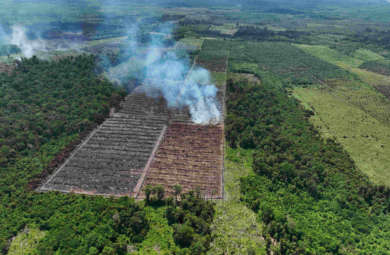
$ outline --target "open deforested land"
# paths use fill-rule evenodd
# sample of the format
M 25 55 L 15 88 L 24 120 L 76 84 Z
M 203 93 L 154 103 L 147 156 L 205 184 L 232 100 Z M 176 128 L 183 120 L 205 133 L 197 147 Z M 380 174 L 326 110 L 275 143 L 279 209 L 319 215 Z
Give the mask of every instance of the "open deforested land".
M 70 192 L 92 194 L 103 194 L 124 195 L 131 196 L 155 147 L 160 136 L 161 136 L 167 121 L 167 113 L 162 111 L 167 109 L 156 103 L 154 99 L 149 98 L 142 94 L 135 93 L 127 97 L 126 101 L 122 104 L 122 109 L 107 120 L 79 147 L 69 159 L 39 190 L 57 190 L 65 192 Z
M 142 93 L 143 87 L 138 87 L 122 104 L 119 112 L 115 113 L 92 133 L 73 153 L 69 158 L 39 190 L 45 191 L 54 190 L 66 192 L 93 194 L 142 197 L 139 193 L 141 188 L 149 184 L 154 185 L 163 185 L 167 190 L 167 194 L 172 194 L 173 185 L 180 184 L 185 192 L 192 190 L 199 186 L 203 195 L 210 198 L 222 198 L 223 148 L 223 124 L 202 126 L 192 124 L 188 109 L 168 108 L 166 101 L 161 98 L 149 98 Z M 224 83 L 220 88 L 217 97 L 223 115 Z
M 199 188 L 204 196 L 208 198 L 222 198 L 223 194 L 222 180 L 223 160 L 223 125 L 207 126 L 177 123 L 174 123 L 169 126 L 162 142 L 157 151 L 146 177 L 144 184 L 144 188 L 148 185 L 163 185 L 168 194 L 173 194 L 173 187 L 180 184 L 185 192 Z
M 69 158 L 39 190 L 43 191 L 58 190 L 56 191 L 90 194 L 143 197 L 139 193 L 142 187 L 149 185 L 162 185 L 166 188 L 167 194 L 172 194 L 172 187 L 177 184 L 182 185 L 184 193 L 199 187 L 203 195 L 210 198 L 222 198 L 223 186 L 222 182 L 223 162 L 223 124 L 213 125 L 194 125 L 191 121 L 188 109 L 167 108 L 167 102 L 161 98 L 150 98 L 142 93 L 142 86 L 130 95 L 126 99 L 122 104 L 119 112 L 115 113 L 94 131 L 73 153 Z M 221 111 L 223 111 L 224 89 L 223 85 L 218 94 L 218 99 L 221 103 Z

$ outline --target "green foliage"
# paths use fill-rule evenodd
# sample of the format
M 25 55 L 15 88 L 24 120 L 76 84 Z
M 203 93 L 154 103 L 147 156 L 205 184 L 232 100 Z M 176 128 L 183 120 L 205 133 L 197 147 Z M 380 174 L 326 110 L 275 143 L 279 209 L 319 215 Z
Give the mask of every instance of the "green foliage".
M 4 73 L 0 74 L 0 112 L 2 116 L 6 116 L 0 124 L 0 131 L 1 157 L 2 167 L 7 162 L 13 162 L 16 158 L 38 152 L 41 146 L 64 135 L 73 134 L 84 131 L 96 123 L 102 122 L 107 115 L 114 102 L 110 102 L 119 91 L 115 92 L 111 84 L 94 76 L 94 57 L 81 56 L 74 58 L 66 58 L 56 62 L 41 61 L 36 58 L 22 60 L 15 71 L 10 75 Z
M 234 149 L 227 147 L 225 151 L 224 176 L 224 190 L 225 192 L 223 201 L 217 201 L 216 206 L 216 212 L 213 223 L 211 226 L 212 232 L 212 241 L 208 254 L 212 255 L 235 254 L 266 254 L 265 249 L 266 245 L 263 239 L 262 234 L 263 227 L 261 222 L 259 222 L 257 214 L 246 206 L 244 202 L 240 201 L 240 178 L 245 177 L 253 172 L 252 167 L 252 150 Z
M 146 213 L 146 217 L 149 223 L 150 228 L 147 234 L 142 242 L 131 248 L 135 252 L 131 252 L 131 254 L 149 255 L 166 254 L 166 255 L 171 254 L 175 251 L 181 248 L 177 247 L 173 238 L 173 228 L 169 225 L 166 216 L 166 206 L 155 207 L 151 206 L 144 207 Z
M 267 27 L 261 28 L 254 26 L 240 26 L 240 27 L 236 33 L 234 34 L 234 38 L 245 40 L 268 41 L 295 41 L 308 34 L 308 33 L 300 31 L 293 30 L 279 31 L 273 31 L 268 29 Z
M 47 232 L 41 231 L 35 226 L 28 226 L 13 239 L 8 252 L 8 255 L 33 255 L 38 253 L 37 248 L 38 243 L 45 237 L 46 233 Z
M 226 63 L 229 51 L 229 44 L 222 41 L 216 40 L 205 40 L 202 46 L 202 49 L 197 59 L 197 63 L 206 68 L 212 71 L 217 72 L 226 72 Z
M 281 77 L 286 83 L 301 84 L 309 84 L 322 82 L 328 79 L 341 78 L 345 78 L 349 76 L 348 73 L 338 67 L 321 60 L 310 55 L 288 43 L 268 42 L 257 43 L 249 42 L 234 42 L 232 45 L 230 59 L 230 70 L 234 72 L 245 72 L 245 70 L 240 70 L 240 66 L 249 63 L 255 63 L 261 71 L 269 71 Z
M 255 149 L 253 165 L 256 174 L 242 179 L 241 184 L 242 199 L 259 215 L 265 224 L 264 236 L 267 243 L 277 240 L 278 246 L 275 252 L 279 254 L 341 254 L 358 253 L 377 254 L 377 249 L 388 250 L 389 226 L 382 222 L 388 222 L 390 209 L 390 189 L 380 186 L 374 186 L 355 166 L 353 162 L 341 146 L 332 140 L 323 140 L 307 119 L 313 113 L 303 109 L 294 98 L 289 97 L 284 89 L 263 81 L 261 85 L 250 84 L 243 82 L 234 83 L 230 81 L 227 88 L 228 98 L 227 102 L 228 114 L 226 122 L 226 132 L 227 140 L 231 145 Z
M 167 202 L 166 215 L 169 224 L 173 226 L 174 231 L 173 235 L 176 245 L 183 248 L 181 252 L 185 254 L 205 254 L 209 248 L 211 240 L 211 231 L 210 226 L 213 221 L 215 212 L 214 205 L 212 202 L 202 199 L 200 193 L 191 191 L 191 192 L 181 195 L 179 200 L 175 200 L 169 199 Z
M 390 61 L 378 60 L 376 61 L 368 61 L 359 66 L 359 68 L 365 69 L 373 72 L 385 75 L 390 75 Z
M 329 79 L 347 79 L 351 77 L 349 73 L 338 67 L 317 58 L 290 44 L 282 42 L 256 42 L 232 40 L 205 40 L 199 57 L 200 63 L 206 63 L 204 66 L 218 71 L 223 66 L 225 58 L 229 56 L 229 71 L 241 73 L 251 73 L 261 76 L 261 72 L 269 72 L 282 78 L 285 83 L 299 84 L 304 85 L 321 83 Z
M 148 230 L 148 225 L 143 208 L 130 198 L 112 199 L 51 193 L 36 193 L 29 190 L 27 185 L 33 177 L 39 176 L 57 154 L 73 141 L 77 140 L 80 131 L 91 129 L 108 115 L 109 109 L 117 105 L 124 94 L 108 82 L 97 77 L 94 72 L 95 61 L 93 56 L 81 56 L 74 58 L 66 58 L 56 62 L 41 61 L 36 58 L 22 60 L 12 74 L 0 73 L 0 93 L 1 101 L 0 110 L 2 117 L 0 124 L 1 169 L 0 174 L 0 250 L 5 253 L 8 246 L 8 240 L 15 236 L 27 225 L 35 224 L 37 228 L 46 233 L 36 247 L 39 254 L 124 254 L 128 243 L 142 241 Z
M 41 227 L 49 232 L 39 245 L 38 249 L 40 254 L 54 254 L 56 251 L 64 254 L 86 254 L 93 249 L 106 254 L 125 254 L 127 245 L 123 245 L 123 240 L 127 240 L 126 244 L 132 242 L 142 241 L 148 230 L 148 226 L 143 209 L 132 200 L 126 197 L 119 199 L 107 199 L 99 197 L 87 197 L 75 195 L 69 196 L 64 195 L 62 199 L 57 195 L 52 195 L 57 201 L 50 206 L 53 210 L 52 215 L 48 215 L 47 219 L 42 220 Z M 41 211 L 32 211 L 37 217 Z M 40 199 L 44 200 L 44 196 Z
M 145 188 L 146 203 L 149 205 L 152 204 L 156 205 L 160 205 L 164 202 L 165 192 L 164 187 L 161 185 L 153 186 L 147 185 Z

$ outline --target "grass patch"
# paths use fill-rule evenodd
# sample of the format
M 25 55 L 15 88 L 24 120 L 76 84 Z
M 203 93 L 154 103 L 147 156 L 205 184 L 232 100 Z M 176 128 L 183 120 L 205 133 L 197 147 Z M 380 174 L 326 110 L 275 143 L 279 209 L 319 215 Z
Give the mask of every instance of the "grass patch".
M 226 24 L 219 26 L 214 26 L 216 25 L 211 26 L 211 30 L 213 31 L 217 31 L 221 33 L 222 34 L 228 35 L 232 35 L 236 33 L 238 29 L 237 28 L 236 24 Z
M 223 87 L 226 83 L 227 76 L 226 72 L 212 72 L 211 74 L 212 82 L 218 87 Z
M 168 225 L 168 221 L 165 216 L 166 208 L 164 205 L 163 207 L 153 208 L 155 207 L 145 207 L 146 215 L 147 218 L 150 223 L 150 229 L 142 243 L 138 246 L 138 251 L 130 254 L 139 255 L 171 254 L 176 249 L 176 245 L 173 238 L 173 231 L 172 227 Z
M 29 226 L 31 227 L 27 227 L 21 232 L 13 239 L 8 252 L 8 255 L 19 255 L 34 254 L 38 254 L 38 252 L 37 248 L 40 241 L 41 240 L 45 237 L 46 233 L 46 232 L 39 230 L 39 228 L 35 226 Z
M 389 102 L 383 96 L 369 88 L 363 86 L 359 88 L 351 86 L 338 86 L 331 88 L 295 88 L 294 95 L 302 102 L 304 106 L 309 107 L 316 113 L 311 119 L 311 121 L 324 137 L 334 137 L 342 144 L 345 149 L 351 156 L 360 170 L 367 174 L 374 183 L 390 186 L 390 160 L 388 156 L 390 152 L 390 128 L 388 124 L 390 107 Z
M 121 42 L 127 39 L 127 36 L 123 36 L 121 37 L 117 37 L 105 39 L 95 40 L 88 42 L 88 46 L 90 47 L 105 44 L 112 43 L 116 43 Z
M 257 215 L 240 201 L 240 178 L 253 173 L 252 166 L 252 150 L 232 149 L 227 146 L 225 157 L 225 173 L 224 171 L 225 196 L 226 200 L 217 202 L 216 209 L 216 214 L 214 222 L 212 226 L 212 235 L 214 239 L 211 244 L 211 248 L 208 254 L 212 255 L 223 254 L 250 254 L 251 251 L 255 254 L 265 254 L 265 243 L 262 236 L 262 225 L 257 220 Z
M 194 50 L 200 50 L 202 46 L 204 39 L 198 38 L 187 37 L 182 39 L 178 42 L 177 48 L 183 48 L 187 49 L 188 48 Z
M 286 82 L 294 84 L 309 84 L 318 83 L 333 78 L 344 78 L 350 75 L 340 68 L 323 60 L 319 59 L 292 45 L 287 43 L 273 42 L 237 42 L 231 42 L 231 51 L 229 63 L 230 70 L 240 72 L 248 71 L 252 72 L 258 69 L 261 71 L 270 72 L 281 77 Z
M 341 53 L 336 50 L 332 49 L 327 46 L 319 45 L 310 45 L 296 44 L 295 46 L 314 56 L 315 56 L 325 61 L 341 67 L 343 67 L 346 65 L 352 67 L 357 67 L 361 65 L 364 61 L 360 59 L 357 59 L 353 57 L 341 54 Z
M 356 50 L 353 56 L 358 59 L 365 61 L 371 61 L 384 60 L 384 57 L 370 50 L 366 49 L 360 49 Z
M 308 53 L 330 63 L 338 66 L 356 75 L 360 79 L 365 82 L 373 86 L 378 85 L 390 85 L 390 78 L 386 76 L 358 68 L 366 61 L 369 61 L 374 58 L 380 58 L 380 56 L 373 52 L 366 50 L 357 50 L 354 55 L 355 57 L 348 56 L 341 53 L 335 50 L 331 49 L 327 46 L 315 45 L 295 45 Z
M 201 66 L 205 68 L 214 72 L 226 72 L 227 59 L 229 55 L 229 44 L 223 41 L 219 40 L 205 40 L 202 46 L 202 50 L 199 54 L 197 62 Z

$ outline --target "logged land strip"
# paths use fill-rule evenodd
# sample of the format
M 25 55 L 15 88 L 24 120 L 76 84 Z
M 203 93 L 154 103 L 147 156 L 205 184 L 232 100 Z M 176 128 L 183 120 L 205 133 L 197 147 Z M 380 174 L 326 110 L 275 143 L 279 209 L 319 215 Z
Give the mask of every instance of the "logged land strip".
M 142 94 L 134 93 L 127 97 L 122 105 L 122 109 L 107 120 L 100 126 L 76 149 L 72 155 L 39 190 L 42 191 L 56 191 L 95 195 L 134 196 L 133 191 L 142 175 L 146 165 L 167 123 L 168 118 L 167 109 L 161 106 L 162 101 L 149 98 Z
M 211 199 L 223 198 L 224 122 L 213 125 L 196 125 L 192 123 L 188 108 L 180 109 L 171 109 L 167 107 L 167 102 L 161 97 L 152 98 L 145 95 L 148 86 L 140 86 L 122 102 L 120 112 L 115 113 L 89 135 L 87 139 L 82 142 L 60 168 L 40 187 L 37 191 L 55 191 L 94 195 L 131 196 L 139 199 L 144 197 L 142 190 L 146 185 L 162 185 L 167 189 L 167 194 L 171 194 L 174 185 L 180 184 L 185 192 L 199 188 L 204 196 Z M 224 117 L 225 86 L 219 90 L 217 98 L 220 102 L 220 109 Z M 191 69 L 188 76 L 196 64 L 196 58 Z
M 167 194 L 173 194 L 173 187 L 176 185 L 181 185 L 184 193 L 199 188 L 205 198 L 212 199 L 219 199 L 223 197 L 222 173 L 223 169 L 223 136 L 223 124 L 206 126 L 183 123 L 174 123 L 169 126 L 163 141 L 157 152 L 153 162 L 149 170 L 143 188 L 147 185 L 163 185 Z M 144 198 L 144 193 L 139 194 L 138 199 Z
M 167 127 L 165 125 L 164 127 L 157 142 L 149 159 L 139 180 L 134 190 L 134 196 L 135 198 L 138 196 L 145 179 L 146 175 L 147 175 L 150 168 L 150 166 L 155 156 L 156 152 L 160 145 L 166 132 Z
M 177 117 L 173 117 L 170 125 L 149 169 L 141 191 L 136 198 L 141 199 L 145 198 L 144 190 L 147 185 L 162 185 L 168 195 L 174 194 L 174 185 L 181 185 L 183 193 L 192 190 L 199 189 L 206 199 L 224 199 L 224 179 L 223 175 L 224 169 L 224 126 L 223 121 L 226 111 L 225 107 L 226 81 L 225 82 L 220 88 L 217 95 L 219 101 L 222 118 L 221 122 L 215 125 L 196 125 L 188 121 L 180 121 Z M 228 58 L 226 58 L 224 72 L 227 73 Z M 197 58 L 195 58 L 193 68 L 197 61 Z

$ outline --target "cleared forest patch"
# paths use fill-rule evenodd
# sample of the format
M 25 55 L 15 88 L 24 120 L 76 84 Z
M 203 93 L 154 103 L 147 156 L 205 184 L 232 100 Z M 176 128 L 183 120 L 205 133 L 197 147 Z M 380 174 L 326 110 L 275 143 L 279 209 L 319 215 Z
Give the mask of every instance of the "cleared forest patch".
M 223 194 L 222 180 L 223 164 L 223 141 L 224 137 L 223 130 L 223 125 L 207 126 L 182 123 L 173 123 L 168 128 L 164 139 L 159 148 L 148 172 L 143 188 L 147 185 L 164 185 L 166 193 L 173 194 L 173 187 L 177 184 L 182 186 L 183 192 L 187 192 L 191 190 L 200 189 L 203 195 L 207 198 L 214 198 L 212 199 L 222 198 Z M 141 193 L 137 198 L 143 198 L 144 194 Z
M 146 97 L 145 95 L 135 93 L 127 97 L 120 111 L 107 120 L 86 139 L 73 153 L 68 159 L 40 189 L 42 191 L 48 191 L 53 190 L 86 194 L 90 194 L 128 196 L 132 194 L 154 149 L 159 138 L 163 133 L 168 117 L 166 108 L 161 106 L 164 102 Z
M 77 147 L 69 157 L 46 182 L 37 190 L 44 191 L 56 191 L 95 195 L 131 196 L 142 198 L 140 191 L 142 187 L 148 184 L 156 185 L 161 184 L 167 188 L 167 193 L 172 192 L 172 185 L 181 184 L 185 193 L 198 187 L 210 198 L 222 198 L 223 146 L 224 142 L 223 124 L 215 125 L 196 125 L 192 123 L 188 109 L 170 109 L 163 98 L 151 98 L 142 93 L 142 87 L 139 87 L 121 105 L 121 110 L 114 114 L 95 130 Z M 218 91 L 218 100 L 223 103 L 224 97 L 224 88 Z M 220 110 L 223 111 L 223 104 L 221 104 Z M 171 180 L 172 175 L 175 179 Z

